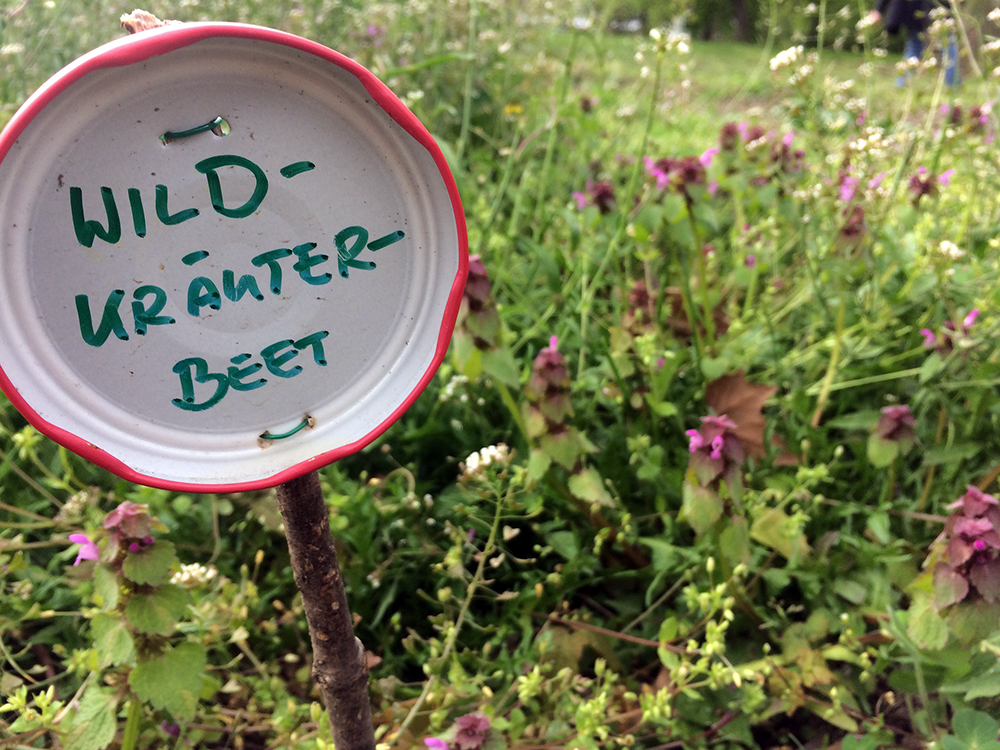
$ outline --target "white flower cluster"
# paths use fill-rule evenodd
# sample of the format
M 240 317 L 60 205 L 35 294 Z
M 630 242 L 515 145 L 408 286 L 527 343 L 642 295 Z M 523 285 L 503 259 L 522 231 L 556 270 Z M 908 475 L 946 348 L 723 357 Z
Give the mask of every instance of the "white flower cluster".
M 849 149 L 853 152 L 860 155 L 865 155 L 875 158 L 883 156 L 893 146 L 893 140 L 886 137 L 882 128 L 869 126 L 865 130 L 862 136 L 854 140 L 849 143 Z
M 860 33 L 874 26 L 878 22 L 869 14 L 865 14 L 856 24 L 856 28 Z
M 989 12 L 986 18 L 994 23 L 1000 24 L 1000 8 L 995 8 Z
M 802 57 L 804 52 L 804 48 L 801 44 L 789 48 L 780 52 L 771 59 L 770 64 L 771 71 L 777 71 L 784 68 L 790 67 L 799 61 Z
M 946 257 L 952 260 L 960 260 L 965 254 L 965 252 L 959 248 L 956 244 L 947 240 L 945 240 L 939 243 L 938 250 L 939 252 Z
M 989 42 L 983 45 L 982 49 L 984 52 L 991 53 L 995 52 L 1000 51 L 1000 39 Z
M 16 42 L 3 45 L 0 49 L 0 56 L 5 57 L 23 54 L 25 50 L 24 45 Z
M 484 480 L 487 467 L 494 464 L 505 466 L 509 464 L 511 456 L 508 446 L 502 442 L 495 445 L 491 445 L 469 455 L 461 465 L 462 472 L 461 479 L 466 480 Z
M 454 375 L 449 380 L 439 395 L 439 401 L 445 402 L 454 398 L 456 391 L 462 388 L 469 383 L 469 377 L 462 375 Z M 462 402 L 467 401 L 468 396 L 462 393 L 461 398 Z
M 170 583 L 187 587 L 193 587 L 206 584 L 215 579 L 218 575 L 218 570 L 213 565 L 207 566 L 197 563 L 186 565 L 182 565 L 180 570 L 173 574 L 170 580 Z

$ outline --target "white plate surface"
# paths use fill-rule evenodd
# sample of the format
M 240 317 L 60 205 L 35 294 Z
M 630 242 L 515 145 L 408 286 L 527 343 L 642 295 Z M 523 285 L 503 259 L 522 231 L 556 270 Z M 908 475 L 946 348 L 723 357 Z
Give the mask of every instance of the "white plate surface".
M 5 392 L 37 428 L 80 454 L 134 481 L 175 489 L 228 490 L 273 485 L 355 451 L 375 438 L 416 398 L 445 355 L 468 267 L 465 227 L 454 182 L 436 145 L 416 119 L 367 71 L 324 47 L 280 32 L 234 24 L 190 24 L 148 32 L 106 45 L 63 70 L 30 99 L 0 137 L 0 377 Z M 208 131 L 164 143 L 160 136 L 208 123 L 221 115 L 231 130 L 225 137 Z M 284 434 L 308 418 L 309 426 L 282 440 L 260 440 L 261 434 Z M 119 232 L 109 219 L 108 203 L 118 215 Z

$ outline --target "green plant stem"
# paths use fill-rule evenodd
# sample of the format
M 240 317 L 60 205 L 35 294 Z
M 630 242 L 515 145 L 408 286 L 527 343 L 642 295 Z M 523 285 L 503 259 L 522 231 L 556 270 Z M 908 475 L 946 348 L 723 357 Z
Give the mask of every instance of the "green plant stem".
M 832 387 L 839 361 L 841 345 L 844 331 L 846 296 L 841 296 L 838 310 L 834 343 L 827 369 L 817 401 L 817 405 L 811 421 L 812 427 L 817 427 L 822 417 L 822 413 L 824 409 Z
M 484 578 L 485 565 L 494 548 L 496 538 L 503 515 L 506 498 L 498 493 L 496 503 L 496 508 L 487 540 L 480 554 L 476 570 L 466 589 L 466 594 L 454 624 L 449 633 L 440 658 L 442 664 L 446 663 L 451 656 L 460 631 L 465 621 L 473 597 Z M 397 738 L 404 736 L 407 729 L 421 709 L 436 682 L 437 675 L 430 675 L 421 693 L 397 731 Z
M 709 293 L 707 273 L 707 265 L 705 259 L 705 254 L 695 218 L 690 207 L 688 207 L 688 217 L 692 232 L 695 257 L 697 261 L 699 289 L 706 333 L 709 347 L 714 346 L 715 332 Z
M 519 430 L 527 443 L 531 445 L 531 439 L 529 434 L 520 409 L 514 400 L 506 384 L 496 381 L 496 386 L 502 401 L 506 407 Z
M 139 734 L 142 704 L 138 698 L 134 697 L 129 700 L 126 723 L 123 732 L 121 750 L 134 750 Z
M 549 127 L 549 131 L 540 174 L 538 181 L 538 191 L 535 197 L 536 203 L 532 229 L 532 235 L 536 241 L 541 241 L 541 235 L 544 230 L 543 217 L 547 209 L 545 202 L 547 198 L 551 172 L 557 141 L 562 110 L 568 94 L 572 68 L 575 57 L 579 34 L 574 32 L 571 37 L 570 47 L 558 85 L 554 109 Z
M 467 147 L 470 128 L 474 77 L 475 73 L 475 48 L 477 36 L 477 0 L 469 0 L 469 29 L 467 45 L 467 50 L 470 57 L 464 82 L 462 120 L 459 138 L 456 150 L 456 172 L 461 172 L 464 154 Z
M 595 280 L 600 278 L 609 262 L 613 259 L 617 261 L 618 250 L 626 235 L 632 208 L 624 203 L 619 203 L 618 225 L 607 248 L 590 279 Z M 639 153 L 644 154 L 648 146 L 658 106 L 660 89 L 662 81 L 662 71 L 664 50 L 657 50 L 656 62 L 654 69 L 652 91 Z M 587 349 L 588 325 L 590 310 L 596 291 L 596 284 L 592 280 L 588 285 L 588 278 L 585 273 L 581 293 L 581 343 L 578 371 L 581 375 L 585 367 L 585 353 Z M 640 159 L 635 160 L 624 195 L 629 197 L 634 196 L 639 183 L 643 167 Z
M 694 345 L 696 365 L 699 373 L 701 372 L 701 365 L 704 346 L 701 337 L 700 321 L 696 306 L 694 304 L 690 284 L 690 269 L 685 257 L 684 249 L 679 249 L 677 253 L 678 263 L 681 267 L 680 280 L 680 287 L 684 311 L 692 331 L 692 341 Z

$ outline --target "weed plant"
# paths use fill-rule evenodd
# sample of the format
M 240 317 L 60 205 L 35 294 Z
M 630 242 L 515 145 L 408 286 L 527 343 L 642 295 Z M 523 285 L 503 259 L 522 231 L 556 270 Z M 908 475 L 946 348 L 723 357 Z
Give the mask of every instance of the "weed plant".
M 937 19 L 929 34 L 939 48 L 953 33 L 963 44 L 963 85 L 949 90 L 934 57 L 898 67 L 881 30 L 864 23 L 864 3 L 770 4 L 770 32 L 763 47 L 693 42 L 675 27 L 640 35 L 612 35 L 587 5 L 495 0 L 265 3 L 189 0 L 147 8 L 164 18 L 253 22 L 295 32 L 350 54 L 383 78 L 439 139 L 461 187 L 474 258 L 448 362 L 410 411 L 374 445 L 321 472 L 358 635 L 366 646 L 380 747 L 513 748 L 896 746 L 981 747 L 998 739 L 1000 659 L 1000 452 L 997 83 L 1000 13 Z M 272 492 L 199 497 L 144 488 L 115 479 L 39 436 L 5 401 L 0 409 L 0 744 L 21 747 L 329 748 L 329 727 L 310 681 L 308 637 Z M 0 40 L 0 105 L 7 119 L 46 76 L 114 35 L 121 2 L 8 2 Z

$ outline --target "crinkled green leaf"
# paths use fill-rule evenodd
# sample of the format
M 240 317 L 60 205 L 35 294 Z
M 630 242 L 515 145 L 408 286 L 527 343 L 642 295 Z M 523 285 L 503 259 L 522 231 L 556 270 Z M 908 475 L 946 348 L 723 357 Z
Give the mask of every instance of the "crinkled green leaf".
M 613 499 L 605 487 L 600 474 L 592 466 L 570 477 L 568 484 L 569 489 L 575 496 L 590 503 L 597 503 L 604 506 L 613 506 Z
M 91 625 L 93 641 L 98 654 L 98 663 L 101 668 L 116 665 L 131 663 L 135 658 L 135 648 L 132 636 L 120 616 L 104 613 L 99 613 L 91 619 Z
M 697 534 L 703 534 L 713 526 L 721 517 L 723 509 L 723 504 L 717 493 L 706 487 L 698 486 L 686 480 L 683 485 L 682 514 L 683 519 L 692 527 Z
M 151 545 L 143 547 L 138 551 L 128 553 L 122 566 L 122 570 L 126 577 L 135 583 L 156 586 L 164 582 L 169 574 L 171 567 L 177 560 L 174 547 L 170 542 L 160 540 Z
M 510 349 L 505 346 L 491 350 L 484 351 L 481 358 L 483 371 L 495 380 L 513 387 L 520 386 L 520 372 Z
M 70 719 L 70 732 L 63 736 L 63 747 L 67 750 L 103 750 L 113 741 L 118 727 L 116 714 L 117 698 L 113 692 L 92 684 L 80 699 L 78 708 Z
M 899 452 L 899 446 L 897 442 L 882 438 L 872 433 L 869 437 L 867 448 L 867 454 L 870 461 L 875 467 L 888 467 L 895 459 Z
M 110 569 L 103 565 L 97 565 L 94 569 L 94 591 L 95 599 L 103 611 L 110 611 L 118 607 L 119 593 L 119 582 L 117 577 Z
M 1000 727 L 996 719 L 985 713 L 969 709 L 961 709 L 956 711 L 952 721 L 953 734 L 964 742 L 969 750 L 986 749 L 994 750 L 997 746 Z
M 922 592 L 916 592 L 913 596 L 907 621 L 907 634 L 920 648 L 930 650 L 939 650 L 944 648 L 947 642 L 949 633 L 947 623 L 939 614 L 930 596 Z
M 777 551 L 788 559 L 799 558 L 809 553 L 809 545 L 804 535 L 800 533 L 795 535 L 789 533 L 789 518 L 781 509 L 768 509 L 752 523 L 750 534 L 753 539 L 766 546 Z
M 188 600 L 187 592 L 179 586 L 167 584 L 152 592 L 133 594 L 126 607 L 126 615 L 130 623 L 140 632 L 164 635 L 169 635 L 173 632 L 176 621 L 183 613 Z
M 202 675 L 205 670 L 205 650 L 200 644 L 187 642 L 170 649 L 157 658 L 140 663 L 131 671 L 128 681 L 131 688 L 139 698 L 149 703 L 155 708 L 168 711 L 177 719 L 189 721 L 193 718 L 202 684 Z
M 953 607 L 949 613 L 949 621 L 955 634 L 966 647 L 970 646 L 993 634 L 997 629 L 997 624 L 1000 620 L 1000 604 L 989 604 L 981 600 L 960 602 Z
M 969 587 L 967 579 L 948 565 L 944 563 L 939 563 L 934 567 L 933 580 L 935 601 L 939 609 L 943 609 L 963 600 L 968 595 Z

